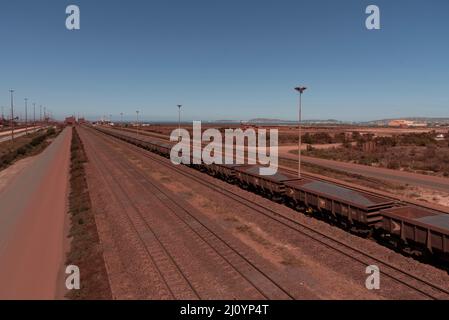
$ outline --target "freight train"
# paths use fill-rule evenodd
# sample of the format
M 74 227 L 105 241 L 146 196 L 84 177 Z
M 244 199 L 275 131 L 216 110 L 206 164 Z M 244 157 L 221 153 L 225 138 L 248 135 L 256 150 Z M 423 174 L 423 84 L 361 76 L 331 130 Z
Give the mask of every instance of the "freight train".
M 198 165 L 191 164 L 190 166 L 233 184 L 238 185 L 244 189 L 252 191 L 279 203 L 282 203 L 297 210 L 329 222 L 353 233 L 370 237 L 405 254 L 427 259 L 437 259 L 445 264 L 449 263 L 449 214 L 442 213 L 421 207 L 401 203 L 385 197 L 349 188 L 317 179 L 305 178 L 299 178 L 291 173 L 280 170 L 274 175 L 270 176 L 259 175 L 259 165 L 224 164 Z M 165 157 L 169 158 L 172 145 L 142 136 L 137 138 L 131 133 L 98 127 L 97 130 Z

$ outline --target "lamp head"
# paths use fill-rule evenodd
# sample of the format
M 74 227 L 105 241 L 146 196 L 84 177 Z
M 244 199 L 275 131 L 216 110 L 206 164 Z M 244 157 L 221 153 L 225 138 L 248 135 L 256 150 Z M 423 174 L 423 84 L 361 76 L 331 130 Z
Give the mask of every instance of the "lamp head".
M 299 92 L 301 94 L 308 88 L 304 87 L 303 87 L 299 86 L 301 87 L 296 87 L 295 90 Z

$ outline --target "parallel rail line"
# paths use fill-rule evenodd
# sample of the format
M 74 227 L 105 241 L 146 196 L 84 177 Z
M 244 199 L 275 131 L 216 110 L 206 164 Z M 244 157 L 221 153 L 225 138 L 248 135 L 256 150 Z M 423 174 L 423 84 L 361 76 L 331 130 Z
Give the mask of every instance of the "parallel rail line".
M 445 299 L 449 299 L 449 290 L 448 290 L 419 277 L 409 272 L 402 270 L 392 264 L 382 260 L 353 246 L 351 246 L 339 240 L 305 224 L 284 215 L 269 208 L 267 208 L 232 191 L 222 188 L 219 184 L 207 182 L 191 172 L 196 172 L 184 166 L 175 167 L 164 158 L 154 154 L 139 147 L 125 142 L 128 146 L 144 156 L 193 180 L 211 189 L 236 201 L 245 206 L 290 229 L 300 233 L 317 242 L 365 266 L 370 265 L 374 263 L 381 264 L 382 274 L 432 300 Z M 111 136 L 120 141 L 119 139 Z
M 266 282 L 270 282 L 274 286 L 288 299 L 295 299 L 293 295 L 292 295 L 275 280 L 267 274 L 228 243 L 218 234 L 197 218 L 196 216 L 186 209 L 171 195 L 151 181 L 147 176 L 135 170 L 134 174 L 142 178 L 155 190 L 162 195 L 163 195 L 161 201 L 165 202 L 166 206 L 173 212 L 175 216 L 203 241 L 219 256 L 228 263 L 230 267 L 236 271 L 239 275 L 249 283 L 266 299 L 270 299 L 263 289 L 238 268 L 235 263 L 231 261 L 236 259 L 229 255 L 234 255 L 240 258 L 240 268 L 250 267 L 256 271 L 266 279 Z M 199 224 L 202 228 L 212 236 L 207 238 L 207 234 L 201 234 L 184 219 L 180 215 L 180 211 L 186 214 Z M 224 249 L 232 252 L 227 256 L 216 248 L 218 244 L 212 244 L 212 242 L 219 242 L 219 245 L 227 247 Z M 163 243 L 158 239 L 160 244 L 169 255 L 168 250 L 164 247 Z M 120 186 L 122 192 L 126 194 L 126 191 Z M 152 230 L 151 226 L 147 223 L 149 230 Z M 140 154 L 141 149 L 135 149 Z M 119 181 L 114 178 L 114 179 L 119 186 Z M 132 205 L 132 199 L 127 196 Z M 196 295 L 200 298 L 199 294 L 195 291 Z M 172 256 L 171 258 L 175 264 L 176 263 Z M 133 145 L 127 144 L 128 148 Z M 183 275 L 188 282 L 187 276 Z M 193 290 L 193 285 L 189 283 Z M 125 171 L 127 169 L 122 166 Z M 136 207 L 136 211 L 140 213 Z M 178 269 L 182 272 L 179 266 Z M 176 206 L 174 209 L 172 205 Z M 152 231 L 155 235 L 157 237 L 154 231 Z M 146 220 L 142 217 L 144 221 Z

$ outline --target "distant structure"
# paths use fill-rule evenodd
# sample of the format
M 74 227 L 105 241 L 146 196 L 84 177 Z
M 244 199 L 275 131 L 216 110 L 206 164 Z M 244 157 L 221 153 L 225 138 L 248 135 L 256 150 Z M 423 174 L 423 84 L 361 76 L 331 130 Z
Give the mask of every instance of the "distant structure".
M 65 120 L 65 124 L 68 125 L 74 125 L 76 124 L 76 120 L 74 116 L 70 116 L 72 117 L 66 117 Z
M 427 124 L 425 123 L 412 121 L 410 120 L 396 119 L 398 120 L 393 120 L 388 122 L 388 126 L 393 127 L 400 127 L 404 128 L 411 127 L 427 127 Z
M 85 124 L 86 122 L 85 118 L 78 118 L 78 123 L 81 124 Z

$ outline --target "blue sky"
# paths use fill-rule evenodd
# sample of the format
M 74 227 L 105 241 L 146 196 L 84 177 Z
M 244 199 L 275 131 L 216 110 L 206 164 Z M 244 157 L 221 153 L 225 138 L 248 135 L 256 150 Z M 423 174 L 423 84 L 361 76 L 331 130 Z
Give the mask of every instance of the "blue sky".
M 449 1 L 399 0 L 394 1 L 332 0 L 299 1 L 205 0 L 141 0 L 118 1 L 114 0 L 67 1 L 59 0 L 2 0 L 0 15 L 0 104 L 9 107 L 9 88 L 16 89 L 16 102 L 19 113 L 23 107 L 23 97 L 44 105 L 60 117 L 74 113 L 96 118 L 104 114 L 111 114 L 118 120 L 120 112 L 133 119 L 138 108 L 146 120 L 177 120 L 177 104 L 183 104 L 183 119 L 190 120 L 270 118 L 296 119 L 297 97 L 292 88 L 300 83 L 309 87 L 303 97 L 305 119 L 366 120 L 391 117 L 414 116 L 449 117 Z M 81 12 L 81 31 L 68 31 L 65 27 L 65 7 L 70 4 L 79 5 Z M 370 31 L 365 28 L 365 7 L 370 4 L 379 5 L 381 12 L 381 30 Z

